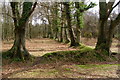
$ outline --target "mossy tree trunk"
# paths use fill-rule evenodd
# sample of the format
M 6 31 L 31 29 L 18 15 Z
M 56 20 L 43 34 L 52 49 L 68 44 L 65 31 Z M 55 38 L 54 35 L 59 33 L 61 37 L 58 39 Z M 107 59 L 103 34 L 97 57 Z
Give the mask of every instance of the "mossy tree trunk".
M 27 21 L 34 10 L 36 6 L 37 2 L 34 3 L 33 8 L 32 7 L 32 2 L 24 2 L 23 5 L 23 10 L 21 18 L 20 15 L 18 8 L 19 10 L 19 3 L 17 2 L 10 2 L 12 10 L 13 16 L 15 17 L 13 17 L 15 28 L 14 32 L 15 36 L 15 38 L 14 43 L 12 47 L 8 52 L 9 53 L 8 57 L 14 58 L 18 58 L 23 60 L 31 58 L 30 57 L 30 55 L 25 46 L 25 30 L 26 26 L 25 26 Z
M 79 2 L 75 2 L 75 7 L 77 8 L 76 13 L 76 17 L 77 21 L 76 26 L 76 45 L 79 46 L 80 40 L 80 35 L 81 31 L 80 26 L 81 28 L 80 23 L 80 14 L 81 14 L 79 10 L 80 8 Z
M 64 41 L 64 43 L 69 43 L 70 42 L 68 38 L 67 29 L 67 23 L 66 18 L 65 7 L 62 1 L 61 4 L 61 19 L 62 17 L 61 22 L 61 37 L 60 41 Z
M 98 39 L 96 47 L 96 49 L 102 50 L 107 48 L 105 48 L 106 46 L 105 47 L 106 41 L 106 37 L 105 28 L 107 25 L 106 26 L 107 20 L 106 16 L 107 12 L 107 6 L 106 2 L 100 2 L 99 5 L 100 9 L 99 13 L 100 17 L 99 22 L 99 30 Z
M 120 23 L 120 12 L 118 15 L 116 18 L 117 19 L 111 20 L 111 22 L 109 26 L 107 23 L 107 19 L 108 21 L 109 16 L 114 8 L 120 3 L 120 1 L 114 6 L 113 7 L 114 2 L 111 2 L 111 0 L 107 3 L 105 2 L 99 2 L 100 11 L 99 12 L 100 17 L 99 22 L 99 29 L 98 40 L 96 46 L 96 50 L 103 51 L 107 51 L 107 55 L 109 55 L 110 49 L 112 42 L 112 40 L 114 32 L 115 27 Z M 109 27 L 108 29 L 106 28 Z
M 89 10 L 89 9 L 94 7 L 96 5 L 94 3 L 90 3 L 90 4 L 85 6 L 84 2 L 75 2 L 76 14 L 75 15 L 77 23 L 76 24 L 76 46 L 79 46 L 81 33 L 81 29 L 83 26 L 84 21 L 83 20 L 83 15 L 85 11 Z
M 72 28 L 71 21 L 72 20 L 71 17 L 71 13 L 70 6 L 69 2 L 65 2 L 63 3 L 65 7 L 66 16 L 67 22 L 67 26 L 70 38 L 71 42 L 70 46 L 76 46 L 75 38 L 74 37 Z

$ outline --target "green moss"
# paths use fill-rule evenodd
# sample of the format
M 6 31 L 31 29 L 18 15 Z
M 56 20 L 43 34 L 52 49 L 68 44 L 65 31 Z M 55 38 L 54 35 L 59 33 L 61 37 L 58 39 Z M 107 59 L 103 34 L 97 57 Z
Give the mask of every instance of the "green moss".
M 105 55 L 106 53 L 106 51 L 101 52 L 103 53 L 98 52 L 95 50 L 82 44 L 81 43 L 80 50 L 70 51 L 61 51 L 50 53 L 48 53 L 42 56 L 44 58 L 43 62 L 45 59 L 47 62 L 51 61 L 49 62 L 58 61 L 62 61 L 73 62 L 77 62 L 81 64 L 86 64 L 90 62 L 96 62 L 107 61 L 114 60 L 109 57 L 110 56 Z
M 2 58 L 9 59 L 12 55 L 13 54 L 9 51 L 5 51 L 0 54 L 2 54 Z
M 79 49 L 80 47 L 80 49 L 85 47 L 85 45 L 84 44 L 80 44 Z
M 9 51 L 5 51 L 1 53 L 0 54 L 3 54 L 1 55 L 0 56 L 2 56 L 2 58 L 7 59 L 14 62 L 23 62 L 28 60 L 32 61 L 36 58 L 35 57 L 31 55 L 30 54 L 29 59 L 25 56 L 22 60 L 20 57 L 14 57 L 13 54 L 14 56 L 13 52 Z M 24 54 L 23 50 L 22 53 L 23 54 Z
M 53 70 L 49 71 L 49 73 L 55 73 L 59 71 L 56 70 Z
M 48 53 L 44 55 L 44 57 L 48 57 L 52 55 L 52 53 Z
M 89 47 L 85 47 L 80 50 L 82 52 L 86 52 L 94 50 L 93 49 Z
M 65 68 L 66 71 L 70 71 L 72 69 L 69 68 Z
M 91 51 L 94 49 L 87 46 L 83 45 L 85 44 L 80 44 L 80 48 L 79 46 L 81 53 Z
M 84 65 L 75 65 L 84 69 L 97 68 L 109 67 L 110 66 L 116 65 L 120 66 L 120 64 L 105 64 L 99 65 L 92 64 L 88 64 Z

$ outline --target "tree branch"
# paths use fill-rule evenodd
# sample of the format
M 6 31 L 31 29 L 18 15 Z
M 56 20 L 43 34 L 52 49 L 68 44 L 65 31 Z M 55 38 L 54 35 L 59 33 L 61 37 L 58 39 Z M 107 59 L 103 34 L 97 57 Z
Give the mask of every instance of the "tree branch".
M 113 5 L 115 2 L 115 0 L 114 1 L 113 3 L 113 0 L 110 0 L 107 5 L 108 9 L 111 9 Z
M 35 9 L 37 4 L 37 2 L 35 2 L 32 9 L 31 10 L 29 14 L 29 17 Z
M 116 6 L 120 4 L 120 0 L 118 3 L 109 10 L 107 17 L 108 18 L 111 13 Z
M 119 14 L 113 22 L 114 26 L 115 26 L 119 25 L 120 21 L 120 12 Z
M 7 13 L 0 13 L 0 14 L 4 14 L 12 18 L 15 18 L 13 16 Z
M 36 1 L 33 5 L 33 8 L 31 2 L 24 2 L 23 5 L 24 9 L 23 7 L 23 11 L 22 16 L 19 21 L 19 26 L 24 27 L 25 24 L 34 10 L 37 4 L 37 3 Z M 32 6 L 32 10 L 31 8 Z

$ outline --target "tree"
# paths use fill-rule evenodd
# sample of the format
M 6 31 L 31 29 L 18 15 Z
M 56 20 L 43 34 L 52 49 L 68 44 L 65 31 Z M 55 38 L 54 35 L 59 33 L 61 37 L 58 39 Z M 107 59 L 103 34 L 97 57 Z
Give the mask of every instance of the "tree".
M 89 9 L 95 7 L 93 6 L 97 5 L 91 2 L 89 5 L 85 5 L 84 2 L 75 2 L 75 8 L 77 9 L 76 12 L 76 16 L 75 14 L 77 22 L 76 25 L 76 45 L 80 46 L 79 45 L 80 39 L 81 29 L 83 26 L 83 13 Z
M 67 26 L 70 38 L 71 42 L 70 46 L 76 46 L 75 38 L 74 37 L 72 28 L 71 21 L 72 20 L 71 17 L 71 13 L 70 6 L 69 2 L 65 2 L 63 3 L 65 7 L 66 16 L 67 20 Z
M 61 21 L 60 34 L 60 42 L 63 42 L 63 28 L 64 24 L 63 23 L 64 17 L 63 10 L 63 6 L 62 1 L 60 6 L 61 10 Z
M 69 43 L 70 41 L 69 42 L 67 31 L 68 31 L 67 24 L 67 20 L 66 16 L 65 5 L 64 7 L 63 2 L 61 2 L 61 28 L 60 32 L 61 30 L 60 35 L 60 42 L 64 41 L 64 43 Z
M 31 2 L 24 2 L 22 7 L 23 7 L 22 15 L 21 13 L 20 15 L 19 8 L 19 2 L 10 2 L 10 3 L 12 10 L 13 17 L 15 29 L 14 31 L 15 37 L 14 43 L 12 47 L 7 53 L 8 53 L 7 56 L 11 58 L 18 58 L 22 60 L 29 59 L 30 57 L 30 55 L 25 46 L 25 31 L 26 25 L 25 27 L 27 20 L 28 22 L 28 20 L 30 16 L 34 10 L 37 4 L 37 2 L 34 3 L 34 4 Z
M 114 31 L 115 27 L 120 23 L 120 12 L 118 15 L 115 19 L 110 21 L 110 25 L 108 25 L 107 21 L 108 23 L 108 19 L 114 8 L 119 4 L 120 4 L 120 0 L 119 2 L 116 2 L 118 3 L 114 5 L 115 2 L 115 0 L 114 1 L 114 2 L 112 2 L 113 0 L 112 1 L 110 0 L 108 3 L 104 2 L 100 2 L 100 0 L 99 1 L 99 8 L 100 6 L 99 15 L 100 16 L 99 23 L 99 28 L 98 39 L 96 47 L 96 50 L 105 51 L 103 50 L 107 51 L 108 54 L 106 55 L 109 55 L 111 45 Z M 108 29 L 107 27 L 108 26 Z

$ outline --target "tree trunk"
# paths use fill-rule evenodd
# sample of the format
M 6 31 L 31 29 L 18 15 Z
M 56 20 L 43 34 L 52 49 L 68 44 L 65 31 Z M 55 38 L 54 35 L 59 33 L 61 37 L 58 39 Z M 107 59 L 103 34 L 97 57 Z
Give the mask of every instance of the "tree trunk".
M 34 3 L 33 8 L 32 7 L 32 2 L 24 2 L 23 5 L 23 10 L 21 18 L 18 10 L 19 9 L 18 6 L 19 3 L 17 2 L 10 2 L 11 4 L 12 11 L 14 18 L 13 17 L 15 29 L 14 31 L 15 37 L 14 43 L 12 47 L 7 53 L 7 57 L 14 58 L 18 58 L 22 60 L 30 59 L 30 55 L 25 46 L 25 33 L 26 23 L 28 20 L 30 16 L 34 10 L 37 4 L 37 2 Z
M 70 10 L 70 6 L 68 2 L 66 2 L 64 3 L 65 7 L 66 15 L 67 20 L 67 24 L 70 37 L 71 42 L 70 46 L 76 46 L 75 38 L 74 37 L 72 29 L 71 22 Z
M 65 43 L 69 43 L 70 42 L 67 35 L 67 28 L 65 24 L 64 31 L 64 41 Z
M 60 42 L 63 42 L 63 33 L 62 35 L 63 31 L 63 27 L 61 25 L 60 30 Z
M 64 18 L 63 12 L 62 9 L 63 11 L 62 2 L 61 5 L 61 21 L 60 34 L 60 42 L 63 42 L 63 26 L 64 26 L 63 22 Z
M 49 23 L 48 27 L 48 31 L 47 36 L 48 37 L 52 39 L 53 37 L 53 33 L 52 26 L 49 15 L 48 8 L 47 11 L 48 14 L 47 17 Z
M 106 29 L 107 25 L 107 16 L 106 18 L 107 10 L 107 6 L 106 2 L 99 2 L 100 9 L 99 13 L 100 17 L 99 22 L 99 27 L 98 40 L 96 46 L 96 50 L 98 50 L 102 52 L 103 51 L 107 51 L 106 45 L 107 41 Z M 108 53 L 107 55 L 109 55 L 109 50 Z
M 96 49 L 106 49 L 106 45 L 105 47 L 107 40 L 106 39 L 105 32 L 106 31 L 104 31 L 106 26 L 105 25 L 106 21 L 98 21 L 100 22 L 99 25 L 100 23 L 99 28 L 98 41 L 97 42 Z
M 75 2 L 75 7 L 77 8 L 76 13 L 77 24 L 76 25 L 76 45 L 79 46 L 80 40 L 80 32 L 81 34 L 80 25 L 80 15 L 81 17 L 80 13 L 81 14 L 79 10 L 80 7 L 79 2 Z
M 13 46 L 9 51 L 10 51 L 11 55 L 10 57 L 14 58 L 18 58 L 23 60 L 28 59 L 30 55 L 25 46 L 25 27 L 24 29 L 16 28 L 15 29 L 15 38 Z
M 106 48 L 109 53 L 110 49 L 110 48 L 112 44 L 112 41 L 115 29 L 116 25 L 113 25 L 116 23 L 113 23 L 112 19 L 111 22 L 108 33 L 107 38 Z

